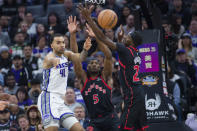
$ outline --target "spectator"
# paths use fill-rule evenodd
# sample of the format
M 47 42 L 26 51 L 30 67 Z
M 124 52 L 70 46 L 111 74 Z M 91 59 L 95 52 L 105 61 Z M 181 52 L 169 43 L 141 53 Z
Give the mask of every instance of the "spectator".
M 0 25 L 2 28 L 2 32 L 4 32 L 8 34 L 9 30 L 9 26 L 8 17 L 6 15 L 2 15 L 1 17 L 0 15 Z
M 172 70 L 171 71 L 171 67 L 168 66 L 168 74 L 167 85 L 168 85 L 167 87 L 168 91 L 168 95 L 169 97 L 174 103 L 175 104 L 178 111 L 178 118 L 180 122 L 182 119 L 182 109 L 180 105 L 181 103 L 180 104 L 181 100 L 181 91 L 179 86 L 174 77 L 176 77 Z
M 81 90 L 83 87 L 82 82 L 81 84 L 81 80 L 80 80 L 76 77 L 75 76 L 74 83 L 74 89 L 76 98 L 76 102 L 78 102 L 84 105 L 85 105 L 83 98 L 81 94 L 80 88 Z
M 171 19 L 174 14 L 182 16 L 183 24 L 185 26 L 189 25 L 189 23 L 191 19 L 191 13 L 188 8 L 185 7 L 183 3 L 183 0 L 173 0 L 173 9 L 169 11 L 169 15 Z
M 105 35 L 110 39 L 115 42 L 117 41 L 115 38 L 114 30 L 112 29 L 105 29 Z
M 111 98 L 112 103 L 114 106 L 115 111 L 116 111 L 119 118 L 120 118 L 122 110 L 122 106 L 123 100 L 121 92 L 121 90 L 120 85 L 121 87 L 119 80 L 118 72 L 119 72 L 118 68 L 120 68 L 118 64 L 117 66 L 117 62 L 115 62 L 114 65 L 115 70 L 113 71 L 112 78 L 113 80 L 111 88 L 112 86 L 112 100 Z
M 24 67 L 28 69 L 29 73 L 29 79 L 32 79 L 34 76 L 35 78 L 37 74 L 38 75 L 42 73 L 42 63 L 41 59 L 38 58 L 32 55 L 32 47 L 30 45 L 26 45 L 26 47 L 25 45 L 23 51 L 24 55 L 23 62 L 24 63 Z M 33 77 L 32 76 L 33 74 Z
M 39 37 L 36 47 L 33 49 L 33 55 L 36 57 L 42 59 L 40 60 L 44 60 L 45 57 L 52 49 L 48 46 L 46 37 L 44 35 Z M 65 42 L 66 40 L 68 41 L 68 38 L 65 38 Z M 65 43 L 67 47 L 68 42 L 66 42 Z
M 27 21 L 28 27 L 29 27 L 27 31 L 28 35 L 32 36 L 31 37 L 36 34 L 36 28 L 37 24 L 35 23 L 33 23 L 34 18 L 33 17 L 32 13 L 31 12 L 27 12 L 25 17 L 26 23 Z
M 114 12 L 118 15 L 116 16 L 120 16 L 120 11 L 121 13 L 120 8 L 116 3 L 116 0 L 107 0 L 106 5 L 105 3 L 105 8 L 110 9 L 112 9 L 114 11 L 116 11 Z
M 165 0 L 159 0 L 155 1 L 156 6 L 159 8 L 162 14 L 162 15 L 166 15 L 168 12 L 168 2 Z
M 11 125 L 10 117 L 10 113 L 9 109 L 5 109 L 1 111 L 0 112 L 0 129 L 2 130 L 9 131 L 11 127 L 10 125 Z
M 73 88 L 67 87 L 65 97 L 65 103 L 71 110 L 72 111 L 74 112 L 75 107 L 80 106 L 82 106 L 80 103 L 76 102 L 76 98 L 75 93 Z
M 91 16 L 92 15 L 92 17 L 98 18 L 99 13 L 103 10 L 103 7 L 101 5 L 98 5 L 96 6 L 95 12 L 92 12 Z M 80 16 L 80 17 L 82 17 Z M 81 14 L 80 14 L 81 15 Z M 85 21 L 85 20 L 84 21 Z
M 18 101 L 16 95 L 10 95 L 9 100 L 10 104 L 12 104 L 16 105 L 16 106 L 15 110 L 11 110 L 10 113 L 11 113 L 10 118 L 11 122 L 11 126 L 17 129 L 18 129 L 18 126 L 17 119 L 19 116 L 20 115 L 25 113 L 25 111 L 18 106 Z
M 194 13 L 197 11 L 197 1 L 193 1 L 191 7 L 191 12 Z
M 26 112 L 29 123 L 31 128 L 35 129 L 38 128 L 38 125 L 41 124 L 41 116 L 39 111 L 36 105 L 32 105 L 29 107 L 28 108 Z
M 18 55 L 22 57 L 23 55 L 23 47 L 26 43 L 25 42 L 25 38 L 22 32 L 17 32 L 15 35 L 14 40 L 15 44 L 14 45 L 10 47 L 10 52 L 12 55 L 13 56 Z
M 56 12 L 51 12 L 48 16 L 48 25 L 47 26 L 48 34 L 51 35 L 55 33 L 65 34 L 65 30 L 63 26 L 62 27 L 60 19 L 58 15 L 59 14 L 54 13 Z
M 22 32 L 25 39 L 25 43 L 27 44 L 31 44 L 32 46 L 32 39 L 30 35 L 28 33 L 28 27 L 29 29 L 28 24 L 26 21 L 21 21 L 23 22 L 20 22 L 18 30 L 18 32 Z
M 193 47 L 192 46 L 192 40 L 190 34 L 186 33 L 184 33 L 179 41 L 179 44 L 178 42 L 179 45 L 178 46 L 181 50 L 181 48 L 185 49 L 187 56 L 191 58 L 193 61 L 194 59 L 195 65 L 197 62 L 197 48 Z
M 18 123 L 20 128 L 18 131 L 34 131 L 36 130 L 30 127 L 28 119 L 26 115 L 25 114 L 21 114 L 23 115 L 20 115 L 18 119 Z
M 123 29 L 126 36 L 129 32 L 134 32 L 135 31 L 134 22 L 134 17 L 131 13 L 127 18 L 126 21 L 126 25 L 123 26 Z M 115 35 L 117 39 L 118 33 L 119 31 L 120 33 L 120 27 L 118 27 L 118 29 L 116 31 L 116 35 Z
M 196 77 L 196 71 L 195 66 L 191 59 L 192 58 L 187 57 L 186 52 L 184 49 L 178 49 L 176 52 L 176 60 L 172 62 L 174 63 L 171 65 L 173 65 L 172 70 L 174 70 L 176 74 L 179 74 L 180 71 L 183 72 L 189 76 L 191 80 L 193 85 L 196 85 L 197 80 Z
M 12 40 L 13 36 L 14 38 L 15 33 L 17 30 L 18 26 L 20 22 L 24 21 L 25 17 L 26 8 L 25 5 L 21 5 L 23 4 L 19 5 L 17 11 L 17 15 L 13 16 L 10 22 L 10 28 L 11 28 L 9 33 Z
M 10 45 L 10 39 L 8 34 L 3 32 L 2 31 L 2 26 L 0 24 L 0 46 L 5 45 Z
M 23 87 L 21 87 L 17 90 L 16 95 L 16 96 L 18 100 L 18 106 L 23 109 L 25 109 L 26 106 L 29 106 L 33 104 L 32 100 L 30 99 L 29 98 L 27 90 Z
M 185 32 L 185 28 L 182 24 L 182 17 L 178 15 L 173 15 L 172 18 L 171 26 L 171 30 L 173 33 L 174 34 L 179 38 L 181 37 L 181 35 Z
M 28 93 L 28 94 L 30 98 L 33 102 L 33 104 L 37 104 L 38 97 L 41 92 L 40 85 L 40 80 L 38 79 L 35 79 L 31 80 L 31 88 Z
M 73 5 L 73 1 L 71 0 L 64 0 L 64 7 L 65 9 L 63 22 L 64 21 L 67 22 L 65 21 L 69 18 L 68 17 L 72 15 L 72 16 L 76 16 L 78 19 L 79 15 L 76 9 L 77 8 Z
M 85 116 L 85 108 L 82 106 L 78 106 L 74 108 L 74 112 L 76 117 L 80 123 L 83 127 L 85 129 L 89 126 L 90 122 L 89 121 Z
M 145 30 L 149 28 L 147 22 L 145 18 L 143 18 L 142 21 L 142 30 Z
M 126 25 L 126 21 L 127 17 L 131 14 L 131 10 L 128 5 L 126 5 L 122 8 L 121 15 L 119 21 L 119 25 L 122 24 L 122 25 Z
M 44 36 L 47 40 L 47 36 L 45 26 L 42 24 L 37 24 L 36 29 L 36 33 L 33 37 L 32 39 L 33 43 L 32 42 L 33 46 L 34 47 L 38 46 L 36 45 L 40 39 L 40 38 Z M 48 44 L 49 43 L 45 44 L 48 45 Z
M 15 55 L 17 56 L 14 56 L 12 61 L 13 65 L 11 69 L 10 70 L 14 75 L 17 85 L 21 86 L 22 85 L 26 86 L 28 85 L 28 81 L 30 78 L 31 77 L 26 67 L 23 66 L 23 62 L 21 57 L 19 55 Z
M 14 104 L 12 97 L 13 98 L 11 95 L 5 93 L 1 93 L 3 94 L 0 94 L 0 112 L 4 113 L 6 113 L 2 115 L 5 117 L 0 116 L 0 123 L 3 122 L 1 123 L 7 122 L 6 124 L 2 125 L 0 125 L 0 129 L 5 128 L 9 128 L 9 130 L 16 130 L 17 128 L 17 126 L 14 122 L 12 118 L 12 112 L 16 112 L 14 111 L 18 110 L 18 106 Z
M 190 24 L 188 32 L 187 30 L 186 33 L 189 33 L 192 39 L 192 46 L 197 48 L 197 20 L 193 19 Z
M 11 57 L 9 52 L 9 48 L 6 46 L 1 46 L 0 49 L 0 67 L 1 73 L 7 73 L 7 72 L 11 67 L 12 62 L 11 61 Z
M 15 95 L 19 87 L 16 85 L 16 83 L 14 75 L 12 72 L 7 72 L 9 73 L 5 75 L 5 83 L 4 92 L 11 95 Z
M 195 114 L 189 118 L 185 121 L 185 124 L 190 127 L 193 131 L 197 131 L 197 120 L 196 122 L 197 114 L 197 101 L 195 104 Z

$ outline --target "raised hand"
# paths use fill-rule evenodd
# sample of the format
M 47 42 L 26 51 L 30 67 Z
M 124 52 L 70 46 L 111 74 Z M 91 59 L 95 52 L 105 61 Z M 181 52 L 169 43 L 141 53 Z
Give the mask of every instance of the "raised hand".
M 86 32 L 88 33 L 89 37 L 90 37 L 94 38 L 95 36 L 95 35 L 90 26 L 86 23 L 86 28 L 87 26 Z
M 76 21 L 76 15 L 73 20 L 73 18 L 72 14 L 71 17 L 70 15 L 67 21 L 68 29 L 70 33 L 76 33 L 77 31 L 77 27 L 78 25 Z
M 11 95 L 10 95 L 6 93 L 0 93 L 0 100 L 8 100 L 9 99 Z
M 9 102 L 5 101 L 0 101 L 0 111 L 2 111 L 6 108 L 8 107 Z
M 91 18 L 91 14 L 94 8 L 94 5 L 92 5 L 88 8 L 86 3 L 85 7 L 81 4 L 79 4 L 78 9 L 79 7 L 80 12 L 84 18 L 85 19 L 87 20 Z
M 120 31 L 118 33 L 118 41 L 121 42 L 124 35 L 124 31 L 122 25 L 120 25 Z
M 91 39 L 92 38 L 88 37 L 85 42 L 83 48 L 87 51 L 91 48 L 92 44 L 91 43 Z

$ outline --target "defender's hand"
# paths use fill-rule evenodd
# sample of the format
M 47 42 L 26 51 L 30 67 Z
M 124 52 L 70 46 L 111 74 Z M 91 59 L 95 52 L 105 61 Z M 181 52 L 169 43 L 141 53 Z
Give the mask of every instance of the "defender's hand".
M 88 37 L 85 42 L 83 48 L 87 51 L 91 48 L 92 44 L 91 43 L 91 39 L 92 38 Z
M 85 7 L 81 4 L 80 3 L 78 7 L 80 11 L 80 12 L 85 19 L 87 20 L 91 18 L 91 14 L 94 8 L 94 5 L 92 5 L 88 8 L 86 3 Z
M 120 25 L 120 31 L 118 33 L 118 41 L 121 42 L 124 35 L 124 31 L 122 25 Z
M 67 21 L 68 27 L 68 29 L 70 34 L 78 32 L 77 31 L 77 27 L 78 25 L 76 21 L 76 15 L 73 20 L 73 18 L 72 14 L 71 17 L 70 15 Z
M 86 23 L 86 29 L 87 27 L 86 32 L 88 33 L 89 37 L 90 37 L 94 38 L 95 36 L 95 35 L 90 26 Z

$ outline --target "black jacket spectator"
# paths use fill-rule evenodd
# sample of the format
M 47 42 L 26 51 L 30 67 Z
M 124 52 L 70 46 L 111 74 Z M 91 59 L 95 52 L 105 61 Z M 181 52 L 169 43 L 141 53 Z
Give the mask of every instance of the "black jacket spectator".
M 9 48 L 6 46 L 1 46 L 0 49 L 0 68 L 1 72 L 3 72 L 7 73 L 7 70 L 11 68 L 12 60 L 11 62 L 11 57 L 8 51 L 9 51 Z
M 53 12 L 49 14 L 48 19 L 48 25 L 47 26 L 48 34 L 53 35 L 51 34 L 58 33 L 65 34 L 65 29 L 61 24 L 60 18 L 59 18 L 58 14 L 57 14 L 54 12 Z
M 19 55 L 15 55 L 17 56 L 14 56 L 13 61 L 13 67 L 9 70 L 14 74 L 17 85 L 21 86 L 24 85 L 22 86 L 27 86 L 28 84 L 29 79 L 33 78 L 32 77 L 32 75 L 28 72 L 27 68 L 23 67 L 22 60 L 22 59 Z

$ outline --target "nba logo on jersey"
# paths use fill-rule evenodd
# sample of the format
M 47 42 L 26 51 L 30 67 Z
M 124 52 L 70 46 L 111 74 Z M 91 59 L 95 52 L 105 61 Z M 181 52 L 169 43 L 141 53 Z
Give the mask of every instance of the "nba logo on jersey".
M 137 64 L 137 63 L 141 64 L 141 58 L 139 56 L 134 58 L 134 63 Z

